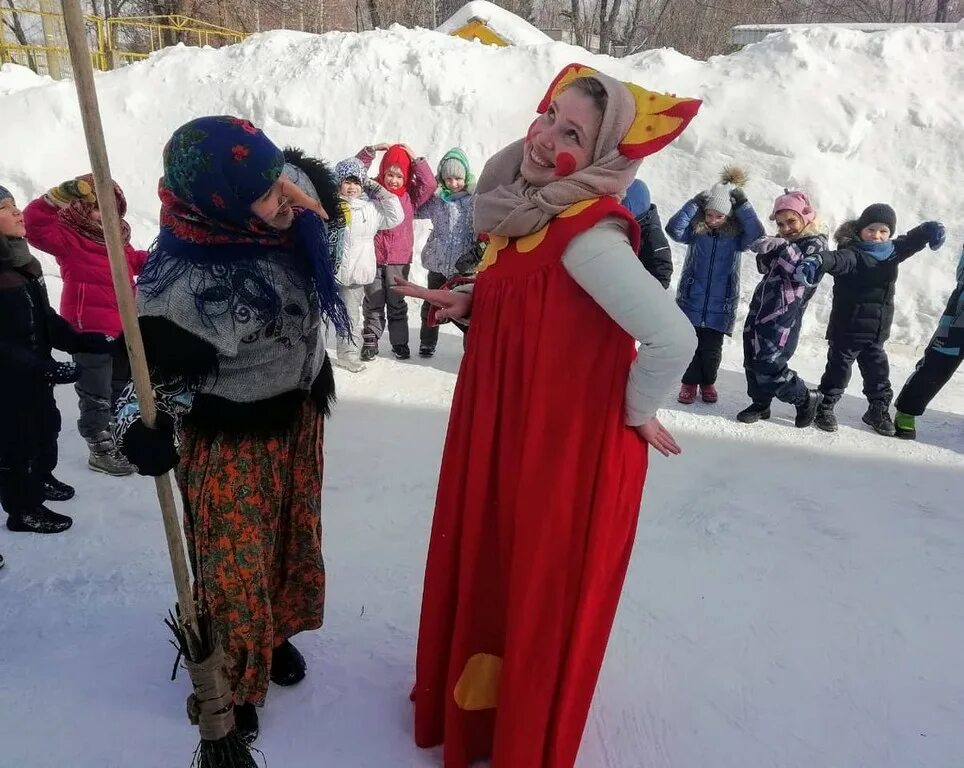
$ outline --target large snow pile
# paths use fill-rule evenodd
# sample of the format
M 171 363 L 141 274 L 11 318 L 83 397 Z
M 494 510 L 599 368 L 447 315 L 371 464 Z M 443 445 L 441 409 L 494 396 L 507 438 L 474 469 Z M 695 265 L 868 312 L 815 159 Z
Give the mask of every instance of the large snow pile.
M 733 419 L 745 402 L 739 339 L 726 344 L 719 405 L 669 406 L 660 414 L 683 444 L 684 455 L 669 462 L 653 455 L 636 547 L 577 768 L 958 768 L 963 754 L 964 518 L 961 511 L 964 375 L 952 380 L 921 419 L 918 443 L 883 439 L 862 427 L 859 376 L 836 409 L 842 427 L 836 435 L 792 427 L 792 408 L 776 405 L 772 421 L 746 427 Z M 336 160 L 370 141 L 404 140 L 434 160 L 455 143 L 477 162 L 525 131 L 541 92 L 561 65 L 579 59 L 653 88 L 702 97 L 707 105 L 684 137 L 641 167 L 664 214 L 712 182 L 722 164 L 738 160 L 752 172 L 749 194 L 763 212 L 783 184 L 807 185 L 832 223 L 874 199 L 893 201 L 904 227 L 933 216 L 949 223 L 949 245 L 940 253 L 923 252 L 902 269 L 896 334 L 913 345 L 926 339 L 949 288 L 964 229 L 959 195 L 964 34 L 902 31 L 879 34 L 815 31 L 776 36 L 732 56 L 700 63 L 666 50 L 615 61 L 560 44 L 500 49 L 429 32 L 395 29 L 361 35 L 273 33 L 225 50 L 173 49 L 97 80 L 115 174 L 128 191 L 136 243 L 145 246 L 155 236 L 161 147 L 174 128 L 191 117 L 218 112 L 245 115 L 275 138 Z M 189 764 L 197 733 L 184 716 L 185 676 L 168 682 L 173 658 L 161 621 L 174 596 L 153 483 L 141 478 L 114 479 L 88 471 L 73 387 L 56 388 L 63 419 L 58 476 L 78 487 L 77 499 L 56 508 L 75 517 L 73 530 L 52 538 L 0 532 L 0 628 L 0 767 L 167 768 Z M 462 352 L 460 336 L 444 327 L 436 357 L 397 362 L 384 355 L 356 378 L 338 371 L 339 403 L 327 427 L 323 517 L 328 583 L 325 628 L 296 638 L 309 663 L 308 679 L 294 689 L 271 688 L 258 744 L 271 767 L 440 768 L 440 750 L 421 751 L 412 744 L 410 702 L 421 583 L 447 412 Z M 6 66 L 0 72 L 0 180 L 24 200 L 88 167 L 73 88 Z M 793 364 L 812 383 L 823 369 L 826 286 Z M 897 347 L 892 357 L 894 385 L 903 384 L 915 358 Z M 53 274 L 48 282 L 55 304 L 61 287 Z M 413 339 L 418 339 L 418 312 L 409 312 Z M 747 264 L 745 295 L 755 277 Z
M 786 185 L 809 189 L 830 228 L 879 199 L 894 204 L 902 229 L 929 218 L 947 222 L 950 242 L 940 253 L 923 252 L 904 267 L 898 291 L 894 340 L 916 346 L 927 338 L 946 297 L 964 230 L 958 183 L 964 169 L 960 123 L 964 108 L 964 29 L 950 32 L 908 29 L 876 34 L 820 29 L 776 35 L 737 53 L 700 62 L 663 49 L 620 60 L 597 56 L 559 42 L 530 48 L 483 46 L 433 32 L 396 28 L 365 33 L 268 33 L 223 50 L 172 47 L 144 62 L 97 78 L 114 173 L 128 192 L 136 241 L 146 246 L 156 231 L 156 187 L 163 144 L 177 125 L 202 114 L 231 113 L 251 118 L 279 142 L 295 144 L 335 161 L 368 142 L 403 140 L 435 162 L 452 145 L 462 145 L 478 167 L 496 150 L 524 133 L 545 87 L 561 66 L 577 59 L 648 87 L 704 99 L 705 105 L 689 130 L 671 147 L 645 162 L 640 170 L 665 218 L 694 194 L 712 184 L 723 164 L 739 162 L 751 173 L 747 192 L 765 219 L 774 196 Z M 26 75 L 21 67 L 0 70 L 0 178 L 25 200 L 66 176 L 88 170 L 74 87 Z M 820 337 L 828 314 L 829 289 L 822 287 L 804 333 Z M 757 278 L 750 259 L 744 259 L 744 306 Z
M 473 0 L 467 3 L 448 19 L 438 26 L 436 31 L 446 34 L 451 34 L 474 20 L 481 21 L 505 40 L 513 45 L 536 45 L 552 42 L 552 38 L 524 19 L 486 0 Z

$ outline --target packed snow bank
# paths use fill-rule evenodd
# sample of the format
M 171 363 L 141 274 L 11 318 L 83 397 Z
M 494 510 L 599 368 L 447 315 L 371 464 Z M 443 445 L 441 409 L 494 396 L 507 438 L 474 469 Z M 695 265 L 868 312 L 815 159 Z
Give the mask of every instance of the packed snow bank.
M 486 157 L 523 134 L 549 81 L 562 66 L 576 59 L 651 88 L 704 99 L 701 114 L 675 144 L 644 163 L 641 170 L 665 219 L 683 202 L 713 183 L 722 165 L 737 162 L 749 170 L 748 194 L 765 220 L 773 197 L 786 185 L 808 189 L 831 229 L 872 201 L 888 201 L 896 208 L 901 230 L 927 219 L 942 219 L 948 226 L 948 244 L 940 253 L 923 252 L 902 268 L 893 340 L 916 346 L 927 340 L 949 291 L 964 231 L 964 215 L 956 185 L 964 170 L 960 122 L 964 109 L 964 31 L 904 29 L 872 34 L 832 28 L 781 33 L 732 55 L 701 62 L 661 49 L 618 61 L 557 42 L 528 48 L 483 46 L 426 30 L 395 28 L 366 33 L 267 33 L 226 49 L 170 48 L 144 62 L 97 78 L 114 173 L 128 193 L 136 242 L 147 246 L 156 231 L 161 148 L 173 130 L 187 120 L 203 114 L 232 113 L 250 118 L 276 139 L 336 161 L 372 141 L 405 141 L 435 163 L 450 146 L 461 145 L 479 169 Z M 53 83 L 5 66 L 0 73 L 0 180 L 25 200 L 64 178 L 88 170 L 76 98 L 71 83 Z M 816 341 L 823 333 L 829 310 L 829 279 L 817 296 L 804 333 Z M 757 279 L 751 259 L 744 260 L 743 308 Z
M 552 38 L 524 19 L 486 0 L 471 0 L 448 19 L 437 27 L 437 31 L 444 34 L 450 34 L 474 20 L 481 21 L 505 40 L 514 45 L 538 45 L 552 42 Z

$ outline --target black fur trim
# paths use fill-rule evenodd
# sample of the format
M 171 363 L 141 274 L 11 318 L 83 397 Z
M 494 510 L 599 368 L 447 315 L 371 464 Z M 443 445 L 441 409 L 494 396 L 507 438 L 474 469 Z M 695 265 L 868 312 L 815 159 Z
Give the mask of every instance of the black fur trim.
M 330 358 L 326 355 L 323 365 L 311 387 L 310 396 L 318 408 L 323 412 L 326 417 L 331 415 L 331 409 L 336 400 L 335 384 L 333 370 Z
M 216 349 L 212 344 L 182 328 L 166 318 L 155 316 L 145 316 L 138 319 L 149 367 L 153 376 L 162 381 L 182 379 L 189 385 L 199 382 L 211 376 L 217 377 L 219 367 Z
M 322 160 L 307 156 L 301 149 L 290 147 L 284 149 L 285 161 L 300 168 L 309 178 L 317 193 L 322 206 L 330 217 L 327 223 L 329 228 L 345 227 L 344 216 L 339 204 L 340 200 L 338 191 L 339 187 L 333 172 Z
M 274 397 L 250 402 L 238 402 L 210 394 L 196 394 L 190 412 L 184 420 L 209 434 L 226 433 L 234 435 L 264 435 L 287 429 L 293 424 L 305 400 L 306 394 L 300 390 L 293 390 Z

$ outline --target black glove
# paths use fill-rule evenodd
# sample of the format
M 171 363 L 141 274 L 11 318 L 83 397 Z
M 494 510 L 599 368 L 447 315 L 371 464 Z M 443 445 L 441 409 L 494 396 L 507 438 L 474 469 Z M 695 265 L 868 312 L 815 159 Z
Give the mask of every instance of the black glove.
M 45 381 L 50 384 L 54 385 L 75 383 L 79 380 L 81 371 L 79 366 L 75 363 L 71 362 L 63 362 L 51 361 L 45 367 L 42 374 Z
M 747 202 L 747 198 L 744 191 L 739 186 L 730 191 L 730 199 L 734 208 L 738 208 Z
M 83 351 L 90 354 L 112 354 L 116 341 L 113 337 L 98 333 L 81 333 L 81 340 L 83 347 Z
M 138 474 L 145 476 L 162 476 L 175 467 L 180 460 L 175 445 L 173 421 L 167 414 L 158 411 L 156 429 L 150 429 L 139 418 L 125 431 L 120 448 L 125 457 L 136 467 Z

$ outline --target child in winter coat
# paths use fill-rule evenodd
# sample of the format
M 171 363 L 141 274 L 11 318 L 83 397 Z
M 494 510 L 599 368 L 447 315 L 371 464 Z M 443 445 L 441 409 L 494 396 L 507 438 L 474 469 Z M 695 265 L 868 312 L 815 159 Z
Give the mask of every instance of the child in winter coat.
M 630 185 L 622 202 L 623 206 L 632 213 L 641 231 L 640 244 L 637 254 L 640 261 L 646 270 L 657 279 L 664 288 L 669 288 L 673 272 L 672 256 L 669 244 L 664 233 L 657 208 L 651 201 L 650 191 L 645 183 L 637 179 Z
M 895 239 L 891 239 L 896 230 L 896 213 L 889 205 L 878 203 L 867 207 L 858 219 L 844 222 L 835 233 L 838 250 L 815 254 L 806 258 L 800 268 L 805 277 L 818 272 L 834 276 L 833 302 L 826 337 L 829 343 L 827 365 L 819 386 L 823 399 L 815 419 L 817 428 L 833 433 L 838 428 L 833 408 L 847 389 L 854 360 L 859 365 L 869 406 L 863 417 L 864 422 L 882 435 L 894 436 L 895 428 L 888 411 L 893 395 L 889 375 L 889 363 L 883 344 L 889 337 L 894 314 L 894 297 L 899 265 L 928 245 L 935 250 L 943 241 L 943 226 L 936 222 L 926 222 Z
M 421 255 L 422 264 L 428 272 L 427 281 L 429 289 L 441 288 L 450 278 L 470 272 L 477 264 L 478 256 L 477 241 L 473 225 L 474 195 L 474 181 L 466 154 L 459 148 L 453 148 L 446 153 L 439 164 L 436 177 L 439 186 L 435 195 L 417 210 L 416 218 L 431 220 L 432 231 Z M 426 301 L 422 303 L 419 356 L 427 359 L 434 355 L 439 335 L 439 327 L 429 323 L 430 304 Z
M 24 212 L 29 244 L 56 257 L 64 284 L 59 311 L 77 331 L 99 333 L 114 337 L 120 336 L 122 328 L 99 209 L 93 188 L 93 176 L 86 175 L 62 183 L 28 205 Z M 122 344 L 116 344 L 110 353 L 99 354 L 79 353 L 73 357 L 82 371 L 75 387 L 79 400 L 78 430 L 89 446 L 88 468 L 114 476 L 125 476 L 133 471 L 131 466 L 116 450 L 109 426 L 117 400 L 131 376 L 126 350 Z M 133 290 L 133 281 L 146 260 L 147 252 L 137 250 L 130 244 L 130 226 L 122 219 L 126 212 L 126 200 L 121 188 L 115 184 L 114 191 L 125 242 L 125 252 Z
M 903 439 L 916 439 L 915 417 L 923 414 L 930 402 L 954 374 L 964 359 L 964 247 L 956 270 L 956 283 L 936 330 L 914 372 L 906 382 L 896 400 L 896 437 Z
M 719 399 L 715 385 L 721 361 L 724 335 L 732 335 L 739 303 L 741 252 L 765 234 L 763 226 L 742 190 L 747 178 L 745 172 L 735 166 L 723 169 L 720 182 L 690 200 L 667 222 L 666 233 L 677 242 L 686 244 L 688 248 L 677 292 L 677 303 L 697 329 L 698 347 L 691 363 L 683 376 L 678 402 L 691 405 L 696 399 L 698 386 L 704 402 L 715 403 Z
M 58 459 L 57 439 L 61 422 L 53 392 L 54 385 L 76 382 L 81 373 L 76 363 L 57 362 L 50 354 L 53 347 L 70 353 L 109 354 L 111 344 L 103 334 L 79 333 L 50 307 L 40 263 L 29 252 L 23 215 L 8 190 L 0 185 L 0 401 L 5 404 L 0 440 L 0 505 L 6 513 L 8 530 L 42 533 L 58 533 L 71 527 L 72 518 L 50 511 L 43 502 L 67 500 L 74 495 L 73 489 L 55 479 L 52 474 Z
M 404 214 L 399 197 L 387 190 L 375 181 L 368 178 L 365 167 L 358 158 L 353 157 L 336 164 L 335 179 L 339 186 L 340 196 L 347 206 L 347 224 L 344 234 L 341 257 L 337 267 L 336 276 L 340 286 L 340 293 L 352 323 L 351 340 L 338 339 L 336 365 L 354 373 L 361 371 L 365 367 L 360 361 L 362 342 L 360 315 L 366 287 L 375 280 L 377 269 L 375 247 L 375 237 L 379 231 L 393 229 L 403 222 Z
M 361 361 L 371 361 L 378 353 L 378 345 L 385 326 L 386 304 L 387 310 L 389 335 L 393 353 L 398 360 L 410 358 L 407 302 L 404 297 L 391 290 L 397 277 L 408 278 L 414 246 L 414 230 L 413 223 L 415 211 L 427 202 L 435 192 L 437 185 L 432 169 L 424 158 L 417 158 L 408 145 L 394 145 L 381 144 L 363 148 L 357 156 L 368 170 L 377 152 L 384 151 L 376 181 L 398 198 L 404 213 L 403 223 L 391 229 L 380 231 L 375 235 L 375 249 L 377 266 L 375 280 L 365 287 L 364 310 L 365 320 Z
M 796 406 L 795 426 L 802 429 L 812 424 L 822 397 L 816 390 L 812 391 L 788 364 L 797 346 L 803 317 L 816 286 L 805 283 L 796 267 L 808 256 L 827 249 L 827 239 L 816 224 L 816 213 L 807 195 L 801 191 L 787 192 L 776 199 L 770 219 L 776 222 L 780 237 L 764 237 L 749 246 L 756 253 L 758 269 L 764 276 L 753 294 L 744 328 L 744 364 L 751 405 L 738 414 L 737 419 L 747 424 L 770 418 L 770 403 L 775 398 Z

